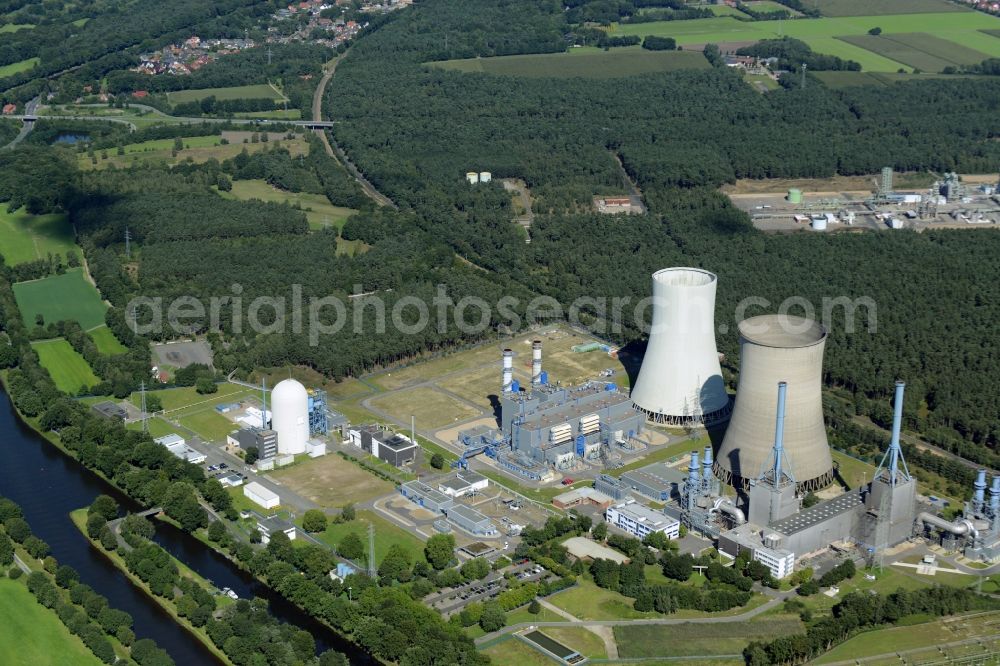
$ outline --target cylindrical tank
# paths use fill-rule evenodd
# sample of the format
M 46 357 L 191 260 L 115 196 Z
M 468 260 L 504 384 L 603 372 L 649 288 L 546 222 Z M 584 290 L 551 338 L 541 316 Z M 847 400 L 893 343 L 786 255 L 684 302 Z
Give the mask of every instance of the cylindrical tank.
M 652 422 L 676 425 L 690 425 L 720 421 L 730 413 L 730 401 L 722 376 L 715 340 L 714 312 L 717 277 L 712 273 L 698 268 L 667 268 L 653 274 L 652 322 L 648 342 L 639 373 L 631 392 L 632 401 Z
M 811 228 L 816 231 L 825 231 L 828 227 L 828 223 L 826 219 L 817 217 L 818 218 L 812 218 L 811 223 Z
M 479 183 L 487 183 L 491 182 L 492 178 L 492 173 L 487 171 L 479 172 Z
M 536 387 L 541 385 L 542 381 L 542 343 L 538 340 L 532 341 L 532 385 Z
M 750 480 L 757 477 L 772 455 L 778 395 L 774 388 L 780 382 L 786 382 L 786 412 L 783 431 L 783 451 L 800 490 L 814 490 L 828 485 L 832 479 L 832 460 L 823 419 L 822 398 L 822 363 L 827 331 L 815 321 L 789 315 L 762 315 L 745 320 L 739 324 L 741 368 L 735 403 L 729 425 L 715 459 L 714 469 L 717 477 L 726 483 L 747 488 Z
M 787 199 L 788 202 L 794 204 L 800 204 L 802 201 L 802 193 L 800 189 L 796 188 L 792 188 L 788 190 Z
M 470 184 L 477 184 L 479 181 L 479 176 L 478 172 L 471 171 L 466 173 L 466 178 Z
M 279 454 L 297 454 L 304 453 L 309 436 L 308 403 L 308 393 L 302 384 L 292 378 L 280 382 L 275 386 L 271 394 L 272 426 L 277 435 Z

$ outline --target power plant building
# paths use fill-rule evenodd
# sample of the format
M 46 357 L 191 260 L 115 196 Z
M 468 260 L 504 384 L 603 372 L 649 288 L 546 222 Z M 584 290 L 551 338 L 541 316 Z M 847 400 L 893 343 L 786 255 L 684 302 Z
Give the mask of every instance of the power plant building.
M 680 522 L 633 500 L 628 500 L 620 504 L 609 506 L 606 512 L 606 519 L 609 523 L 633 536 L 642 539 L 654 532 L 661 532 L 671 539 L 675 539 L 679 537 Z
M 725 387 L 716 346 L 714 317 L 717 276 L 710 272 L 695 268 L 667 268 L 653 274 L 653 306 L 650 335 L 641 368 L 631 392 L 631 400 L 651 421 L 670 425 L 685 426 L 722 421 L 729 415 L 731 401 Z
M 620 480 L 621 485 L 629 491 L 640 494 L 657 502 L 666 502 L 673 498 L 679 498 L 685 475 L 663 463 L 654 463 L 638 469 L 629 471 L 622 474 Z
M 277 433 L 278 453 L 297 455 L 305 452 L 310 433 L 309 424 L 309 395 L 304 386 L 294 379 L 287 379 L 278 383 L 271 392 L 272 429 Z
M 407 437 L 384 430 L 376 426 L 373 425 L 350 429 L 348 433 L 348 441 L 355 446 L 372 455 L 397 467 L 413 462 L 416 458 L 418 445 Z

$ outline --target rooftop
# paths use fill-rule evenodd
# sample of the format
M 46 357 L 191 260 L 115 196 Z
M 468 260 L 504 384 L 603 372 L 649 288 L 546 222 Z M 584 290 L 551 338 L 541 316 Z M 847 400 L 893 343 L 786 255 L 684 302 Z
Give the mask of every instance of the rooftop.
M 263 530 L 270 534 L 281 531 L 284 532 L 295 528 L 294 524 L 286 520 L 273 516 L 269 517 L 259 517 L 257 521 L 259 527 Z
M 558 495 L 552 500 L 567 504 L 586 499 L 599 503 L 612 502 L 613 498 L 591 487 L 584 487 L 574 489 Z
M 785 535 L 795 534 L 838 515 L 854 509 L 863 503 L 860 493 L 848 492 L 836 498 L 822 502 L 810 508 L 770 525 L 772 530 Z
M 679 470 L 668 466 L 666 463 L 658 462 L 621 474 L 621 480 L 628 484 L 641 484 L 662 492 L 670 492 L 677 484 L 683 484 L 686 475 Z
M 475 509 L 461 504 L 454 504 L 448 511 L 448 517 L 456 516 L 470 522 L 476 523 L 489 522 L 490 520 L 488 517 Z
M 630 518 L 635 521 L 655 526 L 679 522 L 674 519 L 645 505 L 635 502 L 625 502 L 612 507 L 621 514 Z
M 434 488 L 420 481 L 414 480 L 403 484 L 403 487 L 423 496 L 437 504 L 445 504 L 454 500 Z

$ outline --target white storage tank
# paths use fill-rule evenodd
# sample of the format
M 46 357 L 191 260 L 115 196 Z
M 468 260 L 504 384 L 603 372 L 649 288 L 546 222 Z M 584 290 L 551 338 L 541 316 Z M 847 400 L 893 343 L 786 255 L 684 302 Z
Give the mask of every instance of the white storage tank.
M 822 231 L 826 230 L 828 226 L 828 220 L 824 217 L 814 217 L 811 221 L 811 229 L 818 231 Z
M 479 183 L 479 173 L 470 171 L 466 173 L 466 178 L 469 183 L 473 185 Z
M 307 442 L 309 438 L 308 394 L 304 386 L 294 379 L 288 379 L 280 382 L 275 386 L 271 394 L 272 428 L 277 434 L 279 454 L 299 454 L 305 452 Z
M 478 177 L 480 183 L 487 183 L 491 182 L 492 178 L 492 172 L 484 171 L 480 172 Z

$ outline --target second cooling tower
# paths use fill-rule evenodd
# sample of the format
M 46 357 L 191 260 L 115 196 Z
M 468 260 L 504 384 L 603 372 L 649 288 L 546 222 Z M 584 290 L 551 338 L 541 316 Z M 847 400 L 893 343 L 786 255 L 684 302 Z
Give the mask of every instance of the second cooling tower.
M 714 314 L 717 277 L 712 273 L 698 268 L 667 268 L 653 274 L 653 307 L 650 336 L 640 371 L 631 392 L 632 401 L 651 421 L 673 425 L 692 425 L 723 420 L 730 412 L 730 399 L 725 389 L 715 342 Z
M 758 478 L 771 455 L 775 439 L 776 388 L 780 382 L 788 383 L 784 427 L 784 451 L 799 489 L 808 491 L 824 487 L 832 481 L 832 460 L 824 424 L 821 392 L 822 384 L 822 362 L 827 333 L 824 327 L 812 320 L 787 315 L 762 315 L 745 320 L 739 324 L 740 346 L 740 374 L 735 403 L 728 427 L 714 464 L 715 473 L 723 482 L 746 488 L 750 480 Z

